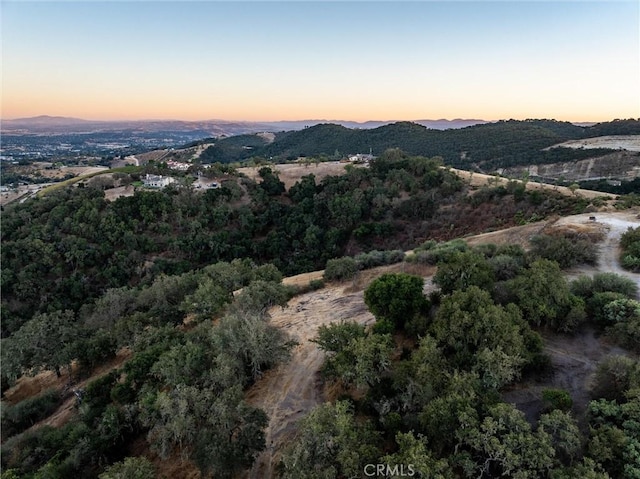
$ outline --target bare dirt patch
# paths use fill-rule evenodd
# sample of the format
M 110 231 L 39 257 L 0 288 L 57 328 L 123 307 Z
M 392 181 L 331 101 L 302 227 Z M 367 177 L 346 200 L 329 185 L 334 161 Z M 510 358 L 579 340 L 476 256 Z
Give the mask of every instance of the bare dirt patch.
M 135 158 L 141 165 L 145 165 L 150 161 L 158 161 L 162 159 L 169 154 L 169 150 L 164 149 L 160 150 L 153 150 L 148 152 L 136 154 Z
M 531 237 L 542 233 L 543 229 L 548 225 L 548 221 L 541 221 L 521 226 L 517 226 L 501 230 L 472 236 L 468 238 L 464 238 L 467 243 L 471 246 L 476 246 L 485 243 L 492 243 L 497 245 L 512 244 L 517 244 L 521 246 L 525 249 L 529 247 L 529 241 Z
M 551 357 L 552 365 L 552 373 L 543 381 L 520 383 L 503 393 L 503 398 L 506 402 L 514 404 L 517 408 L 524 412 L 530 422 L 534 422 L 543 410 L 542 391 L 551 388 L 565 390 L 570 394 L 573 401 L 572 411 L 576 418 L 583 419 L 588 404 L 591 399 L 590 392 L 593 376 L 599 363 L 608 356 L 619 355 L 630 355 L 627 351 L 610 343 L 604 338 L 598 336 L 592 327 L 587 327 L 571 335 L 544 334 L 545 352 Z
M 338 162 L 322 162 L 313 164 L 282 164 L 272 165 L 272 168 L 276 169 L 279 175 L 280 180 L 284 183 L 287 190 L 297 182 L 304 176 L 314 174 L 317 183 L 327 176 L 338 176 L 345 173 L 345 166 L 350 163 Z M 260 179 L 258 172 L 262 167 L 257 167 L 247 167 L 239 168 L 238 171 L 246 175 L 251 179 L 258 182 Z
M 304 273 L 284 278 L 283 280 L 283 284 L 289 286 L 296 286 L 300 287 L 302 286 L 306 286 L 312 281 L 316 280 L 320 280 L 323 278 L 324 270 L 320 270 L 307 273 Z
M 109 201 L 115 201 L 117 198 L 122 197 L 133 196 L 135 192 L 135 188 L 131 185 L 108 189 L 104 191 L 105 199 Z
M 344 167 L 351 163 L 339 162 L 322 162 L 313 164 L 282 164 L 272 165 L 272 168 L 276 169 L 287 190 L 304 176 L 314 173 L 317 183 L 327 176 L 338 176 L 345 173 Z M 527 190 L 552 190 L 557 191 L 567 196 L 579 195 L 589 199 L 605 196 L 612 196 L 607 193 L 592 190 L 578 189 L 573 192 L 568 188 L 538 182 L 528 181 L 526 186 Z M 468 182 L 472 186 L 483 186 L 493 184 L 506 185 L 511 179 L 450 168 L 447 168 Z M 258 172 L 262 166 L 238 168 L 238 171 L 246 175 L 255 182 L 260 180 Z
M 250 478 L 260 479 L 272 476 L 273 469 L 279 460 L 282 448 L 291 438 L 298 420 L 305 416 L 311 408 L 323 401 L 319 371 L 324 361 L 324 355 L 311 340 L 315 337 L 320 326 L 342 321 L 355 321 L 361 324 L 372 324 L 375 320 L 364 304 L 362 291 L 346 294 L 344 285 L 326 287 L 321 291 L 304 294 L 293 298 L 285 309 L 278 307 L 271 310 L 271 323 L 287 332 L 299 344 L 295 348 L 290 361 L 266 373 L 247 393 L 248 401 L 264 410 L 270 419 L 266 432 L 266 449 L 258 458 L 249 474 Z
M 47 178 L 58 179 L 63 178 L 68 175 L 79 176 L 89 175 L 108 170 L 109 168 L 101 166 L 92 167 L 78 166 L 62 166 L 62 167 L 50 169 L 44 168 L 36 170 L 42 176 Z
M 64 174 L 62 175 L 70 173 L 79 176 L 88 175 L 108 170 L 110 168 L 101 166 L 95 167 L 63 167 L 58 170 Z
M 325 400 L 320 370 L 324 361 L 324 353 L 310 340 L 315 337 L 320 326 L 342 321 L 353 321 L 370 326 L 376 321 L 364 303 L 363 290 L 377 277 L 386 272 L 405 272 L 410 274 L 433 275 L 436 267 L 401 263 L 360 272 L 352 281 L 331 285 L 319 291 L 303 294 L 292 299 L 286 308 L 275 307 L 270 310 L 272 324 L 283 329 L 298 343 L 289 362 L 267 372 L 247 393 L 248 401 L 266 412 L 270 419 L 266 432 L 266 448 L 256 461 L 248 477 L 258 479 L 272 477 L 273 471 L 280 459 L 283 447 L 290 441 L 296 429 L 296 423 L 314 407 Z M 284 280 L 285 284 L 307 284 L 312 279 L 320 279 L 322 271 L 296 276 L 294 283 Z M 425 283 L 425 292 L 432 291 L 434 287 L 429 278 Z
M 640 135 L 619 135 L 614 136 L 605 136 L 576 140 L 571 140 L 555 145 L 549 148 L 564 147 L 580 149 L 608 148 L 611 149 L 622 149 L 630 151 L 640 151 Z
M 527 174 L 533 177 L 544 178 L 544 181 L 553 183 L 560 180 L 571 182 L 602 179 L 632 180 L 640 175 L 639 153 L 634 151 L 619 150 L 612 153 L 603 155 L 599 154 L 591 158 L 583 160 L 552 163 L 548 164 L 514 166 L 497 170 L 505 176 L 515 178 L 522 178 L 523 174 Z

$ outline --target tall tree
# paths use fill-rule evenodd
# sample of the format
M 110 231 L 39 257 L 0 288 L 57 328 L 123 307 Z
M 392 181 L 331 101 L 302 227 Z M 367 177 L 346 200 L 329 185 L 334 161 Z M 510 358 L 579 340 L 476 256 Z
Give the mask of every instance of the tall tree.
M 60 377 L 60 369 L 65 366 L 69 367 L 75 356 L 75 342 L 83 336 L 82 330 L 76 322 L 73 311 L 58 311 L 51 313 L 38 314 L 24 324 L 12 337 L 5 340 L 3 346 L 4 367 L 8 366 L 13 376 L 18 376 L 25 371 L 34 374 L 42 370 L 53 370 Z
M 423 291 L 423 278 L 402 273 L 387 273 L 374 280 L 365 291 L 364 296 L 365 303 L 377 319 L 389 321 L 397 328 L 403 328 L 405 324 L 419 314 L 426 314 L 430 302 L 425 298 Z

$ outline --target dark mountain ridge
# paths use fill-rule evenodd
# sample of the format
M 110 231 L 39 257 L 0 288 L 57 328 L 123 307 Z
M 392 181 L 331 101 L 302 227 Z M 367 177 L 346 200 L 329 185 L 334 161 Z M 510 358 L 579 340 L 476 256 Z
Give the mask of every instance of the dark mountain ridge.
M 490 171 L 508 166 L 573 161 L 594 157 L 610 152 L 610 150 L 586 150 L 561 148 L 544 149 L 565 141 L 607 135 L 625 135 L 640 134 L 640 120 L 616 120 L 587 127 L 553 120 L 508 120 L 492 123 L 480 124 L 458 129 L 434 130 L 413 122 L 399 122 L 370 129 L 351 129 L 340 125 L 328 123 L 320 124 L 301 130 L 278 133 L 271 144 L 262 139 L 263 147 L 257 147 L 253 141 L 250 148 L 244 148 L 237 140 L 225 139 L 218 142 L 215 148 L 205 152 L 201 159 L 205 162 L 220 162 L 239 161 L 257 156 L 283 160 L 293 160 L 299 157 L 327 156 L 339 159 L 349 154 L 372 152 L 376 156 L 390 148 L 398 148 L 410 154 L 429 157 L 441 156 L 446 164 L 457 167 Z M 226 156 L 222 151 L 233 152 Z

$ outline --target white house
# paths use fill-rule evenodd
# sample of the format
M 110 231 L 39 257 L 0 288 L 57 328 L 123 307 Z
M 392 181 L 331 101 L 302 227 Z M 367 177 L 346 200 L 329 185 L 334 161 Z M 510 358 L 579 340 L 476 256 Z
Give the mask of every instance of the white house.
M 349 161 L 353 163 L 365 163 L 365 164 L 371 161 L 376 158 L 371 153 L 367 154 L 362 154 L 358 154 L 349 156 Z
M 145 187 L 154 188 L 161 188 L 165 187 L 176 180 L 172 179 L 174 178 L 158 175 L 146 174 L 145 178 L 142 180 Z

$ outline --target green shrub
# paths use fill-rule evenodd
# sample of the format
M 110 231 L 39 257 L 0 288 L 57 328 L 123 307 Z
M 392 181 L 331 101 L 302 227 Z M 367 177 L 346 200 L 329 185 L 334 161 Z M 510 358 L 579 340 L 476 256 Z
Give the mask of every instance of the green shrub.
M 617 300 L 626 299 L 625 295 L 616 292 L 607 291 L 603 292 L 598 292 L 586 301 L 586 309 L 587 313 L 594 322 L 601 327 L 605 327 L 610 325 L 607 317 L 605 314 L 605 307 L 610 303 Z
M 290 293 L 285 286 L 279 283 L 257 280 L 245 287 L 236 297 L 230 308 L 231 311 L 256 312 L 263 312 L 272 306 L 278 305 L 285 306 L 290 297 Z
M 601 292 L 610 291 L 619 293 L 625 295 L 626 297 L 633 298 L 637 297 L 638 293 L 638 285 L 632 279 L 613 273 L 598 273 L 593 276 L 593 284 L 595 292 Z
M 496 253 L 498 249 L 497 245 L 490 243 L 482 243 L 472 248 L 474 252 L 478 253 L 487 258 L 492 258 Z
M 433 278 L 433 282 L 439 286 L 444 294 L 449 294 L 457 290 L 464 290 L 472 286 L 477 286 L 483 289 L 490 290 L 493 288 L 494 280 L 493 270 L 486 259 L 481 255 L 473 251 L 467 251 L 463 252 L 455 252 L 445 261 L 439 262 L 437 271 Z
M 308 287 L 309 287 L 309 291 L 315 291 L 321 289 L 325 287 L 325 282 L 321 279 L 318 279 L 310 281 Z
M 636 272 L 640 271 L 640 256 L 634 256 L 626 254 L 621 259 L 621 264 L 623 268 Z
M 620 243 L 622 250 L 620 257 L 621 264 L 626 269 L 636 272 L 640 272 L 640 227 L 636 228 L 629 228 L 621 237 Z
M 358 267 L 356 259 L 349 257 L 332 259 L 328 260 L 324 271 L 323 278 L 326 281 L 339 281 L 351 279 L 355 276 L 358 271 Z
M 496 255 L 488 259 L 488 263 L 493 271 L 494 276 L 497 281 L 502 281 L 512 279 L 522 272 L 525 264 L 525 261 L 523 257 L 517 257 L 505 254 L 496 254 Z
M 259 280 L 278 283 L 282 282 L 283 276 L 282 274 L 275 265 L 269 263 L 259 266 L 253 270 L 253 281 Z
M 117 346 L 116 338 L 108 331 L 104 330 L 97 330 L 91 337 L 81 340 L 76 344 L 75 353 L 81 367 L 85 372 L 89 372 L 99 365 L 114 357 L 115 357 Z
M 596 399 L 603 398 L 609 400 L 614 400 L 620 402 L 625 402 L 625 393 L 631 389 L 640 387 L 640 362 L 631 358 L 623 356 L 612 356 L 603 360 L 598 366 L 595 375 L 591 391 L 592 397 Z
M 442 243 L 437 243 L 431 239 L 420 246 L 414 249 L 414 254 L 410 257 L 406 261 L 424 264 L 436 265 L 439 262 L 447 262 L 455 253 L 469 251 L 469 247 L 465 241 L 461 239 L 456 239 L 451 241 Z
M 34 430 L 30 430 L 12 437 L 2 444 L 2 448 L 0 456 L 2 460 L 2 469 L 15 468 L 21 477 L 35 477 L 31 474 L 46 465 L 56 455 L 63 457 L 68 453 L 69 449 L 85 441 L 86 449 L 90 449 L 88 437 L 90 430 L 84 423 L 73 421 L 60 428 L 56 428 L 46 425 Z M 57 469 L 53 474 L 39 476 L 55 478 L 72 476 L 69 474 L 59 474 Z M 84 456 L 91 453 L 91 450 L 85 452 Z
M 569 411 L 573 405 L 573 401 L 570 395 L 567 391 L 560 389 L 544 389 L 542 392 L 542 397 L 546 411 L 556 410 Z
M 101 479 L 153 479 L 155 475 L 154 469 L 149 460 L 144 457 L 127 457 L 121 462 L 116 463 L 106 468 L 104 472 L 98 476 Z
M 591 277 L 587 276 L 581 276 L 570 283 L 571 292 L 587 300 L 597 293 L 606 292 L 614 292 L 619 293 L 629 298 L 635 298 L 638 294 L 638 285 L 632 280 L 623 276 L 613 273 L 607 272 L 605 273 L 597 273 Z
M 385 319 L 393 323 L 397 329 L 403 328 L 405 324 L 417 315 L 426 313 L 429 307 L 429 303 L 423 293 L 423 285 L 424 281 L 421 277 L 400 273 L 387 273 L 374 280 L 365 291 L 364 296 L 365 303 L 373 314 L 378 320 Z
M 607 324 L 612 325 L 606 330 L 607 334 L 613 338 L 620 344 L 636 351 L 640 351 L 640 302 L 630 299 L 625 298 L 612 301 L 607 304 L 604 308 L 604 314 Z
M 525 258 L 526 254 L 525 250 L 520 245 L 516 244 L 506 244 L 498 246 L 495 255 L 506 255 L 518 258 Z
M 574 295 L 570 295 L 570 301 L 571 307 L 564 318 L 559 318 L 558 322 L 554 325 L 559 332 L 572 332 L 577 330 L 579 326 L 587 320 L 587 313 L 585 309 L 585 304 L 583 299 Z
M 1 421 L 2 429 L 2 441 L 23 431 L 36 423 L 52 414 L 58 408 L 61 403 L 61 397 L 58 391 L 51 389 L 35 397 L 24 400 L 12 406 L 3 404 Z
M 369 269 L 380 266 L 401 262 L 404 260 L 405 254 L 402 250 L 397 250 L 379 251 L 375 250 L 367 253 L 362 253 L 355 256 L 355 260 L 359 270 Z
M 111 390 L 115 385 L 119 376 L 119 371 L 111 371 L 111 372 L 90 382 L 85 389 L 85 392 L 80 410 L 82 418 L 85 422 L 90 423 L 95 418 L 102 414 L 111 401 Z
M 380 319 L 375 322 L 371 331 L 376 334 L 391 334 L 395 331 L 395 327 L 394 323 L 386 319 Z
M 561 268 L 566 269 L 578 264 L 595 264 L 597 260 L 597 248 L 595 244 L 588 240 L 580 239 L 570 239 L 560 236 L 542 235 L 533 236 L 530 241 L 532 248 L 530 252 L 533 258 L 542 258 L 555 261 L 559 264 Z
M 618 196 L 614 205 L 616 209 L 620 210 L 627 209 L 631 208 L 635 206 L 640 206 L 640 194 L 631 193 L 624 195 Z

